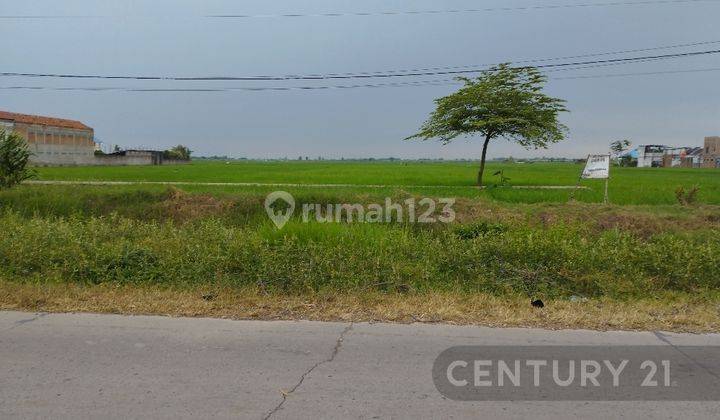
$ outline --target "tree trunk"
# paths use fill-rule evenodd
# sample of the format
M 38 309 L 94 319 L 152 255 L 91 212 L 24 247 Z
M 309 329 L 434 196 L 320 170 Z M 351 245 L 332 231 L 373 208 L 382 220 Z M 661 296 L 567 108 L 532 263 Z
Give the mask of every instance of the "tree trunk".
M 486 155 L 488 145 L 491 138 L 490 135 L 486 135 L 482 151 L 482 154 L 480 166 L 477 179 L 478 187 L 482 187 L 483 175 L 485 167 Z

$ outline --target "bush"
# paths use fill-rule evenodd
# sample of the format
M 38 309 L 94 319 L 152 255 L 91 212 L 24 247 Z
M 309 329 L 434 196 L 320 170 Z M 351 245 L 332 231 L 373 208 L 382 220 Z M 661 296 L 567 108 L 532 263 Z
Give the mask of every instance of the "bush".
M 28 148 L 27 142 L 17 133 L 8 133 L 4 130 L 0 130 L 0 189 L 9 188 L 35 176 L 35 172 L 28 168 L 29 159 L 32 154 Z
M 697 199 L 697 195 L 699 191 L 699 186 L 693 186 L 689 191 L 685 191 L 685 188 L 681 186 L 677 188 L 675 192 L 676 198 L 679 204 L 685 206 L 691 205 L 695 203 Z

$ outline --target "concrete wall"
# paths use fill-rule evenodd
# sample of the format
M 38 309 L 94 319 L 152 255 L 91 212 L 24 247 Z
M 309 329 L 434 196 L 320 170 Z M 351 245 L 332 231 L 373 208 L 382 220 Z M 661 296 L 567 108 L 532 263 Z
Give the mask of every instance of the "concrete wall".
M 144 165 L 152 165 L 153 163 L 151 156 L 147 155 L 143 156 L 131 155 L 100 155 L 95 157 L 95 159 L 92 165 L 110 166 L 121 166 Z
M 30 149 L 34 154 L 31 158 L 31 163 L 42 166 L 65 165 L 94 165 L 97 159 L 94 153 L 94 148 L 85 148 L 69 145 L 54 145 L 30 144 Z
M 27 140 L 30 151 L 34 154 L 31 158 L 32 163 L 38 165 L 92 165 L 95 161 L 94 151 L 95 147 L 93 130 L 84 130 L 16 123 L 13 129 Z
M 119 154 L 101 155 L 97 156 L 97 160 L 96 165 L 120 166 L 133 165 L 171 165 L 186 164 L 190 162 L 172 159 L 164 159 L 161 152 L 157 152 L 134 150 L 129 150 Z
M 38 166 L 129 166 L 152 165 L 157 165 L 150 155 L 92 155 L 80 158 L 75 154 L 72 159 L 68 158 L 60 159 L 56 156 L 49 162 L 38 160 L 32 162 Z M 168 160 L 163 160 L 161 165 L 176 165 L 189 163 L 188 161 Z
M 184 160 L 170 159 L 163 159 L 162 165 L 185 165 L 191 163 L 191 161 Z

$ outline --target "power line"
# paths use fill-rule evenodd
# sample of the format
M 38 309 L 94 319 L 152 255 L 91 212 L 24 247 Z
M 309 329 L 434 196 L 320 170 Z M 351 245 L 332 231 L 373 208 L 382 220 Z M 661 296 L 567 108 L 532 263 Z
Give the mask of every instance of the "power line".
M 528 6 L 458 9 L 430 10 L 400 11 L 364 12 L 315 13 L 304 13 L 271 14 L 261 15 L 235 14 L 225 14 L 207 15 L 204 17 L 213 18 L 231 18 L 235 19 L 262 18 L 287 18 L 310 17 L 336 17 L 359 16 L 383 16 L 406 15 L 459 14 L 470 13 L 497 12 L 540 10 L 557 9 L 578 8 L 624 6 L 639 6 L 673 4 L 709 2 L 716 2 L 719 0 L 647 0 L 645 1 L 623 1 L 569 4 L 555 4 Z
M 704 41 L 689 43 L 660 46 L 603 52 L 545 58 L 517 60 L 510 61 L 514 64 L 536 63 L 583 58 L 605 56 L 632 53 L 654 51 L 680 48 L 718 44 L 720 40 Z M 484 64 L 453 66 L 432 67 L 400 70 L 392 70 L 369 72 L 356 73 L 358 74 L 388 73 L 389 72 L 395 73 L 442 70 L 470 68 L 485 67 L 500 64 L 498 63 L 488 63 Z M 355 73 L 328 73 L 332 75 L 340 75 L 353 74 Z
M 25 90 L 48 91 L 84 91 L 101 92 L 110 91 L 133 92 L 221 92 L 244 91 L 276 91 L 321 90 L 349 89 L 360 88 L 408 87 L 417 86 L 441 86 L 456 85 L 460 83 L 453 79 L 432 80 L 409 82 L 399 82 L 368 84 L 317 86 L 264 87 L 230 87 L 208 88 L 142 88 L 120 87 L 59 87 L 37 86 L 10 86 L 0 87 L 0 90 Z M 695 69 L 625 73 L 569 76 L 561 77 L 551 77 L 550 80 L 567 80 L 608 78 L 657 75 L 708 72 L 720 71 L 720 68 Z
M 638 60 L 630 62 L 615 62 L 594 64 L 573 66 L 574 67 L 564 67 L 545 70 L 544 73 L 548 73 L 564 71 L 583 70 L 585 69 L 600 68 L 630 64 L 639 64 L 660 61 L 664 58 L 649 58 L 647 59 Z
M 452 75 L 457 75 L 488 72 L 487 68 L 481 69 L 457 70 L 398 73 L 378 73 L 368 74 L 354 73 L 342 75 L 325 74 L 309 75 L 261 76 L 208 76 L 188 77 L 166 76 L 146 76 L 92 75 L 45 73 L 0 72 L 0 76 L 5 77 L 61 78 L 76 79 L 142 80 L 147 81 L 278 81 L 311 80 L 356 79 L 383 78 Z M 566 63 L 544 64 L 533 66 L 540 69 L 570 67 L 582 65 L 588 65 L 610 63 L 625 63 L 640 62 L 646 60 L 657 60 L 719 54 L 720 50 L 707 50 L 701 51 L 631 57 L 597 60 L 579 61 Z
M 143 88 L 121 87 L 56 87 L 34 86 L 14 86 L 0 87 L 1 90 L 42 90 L 65 91 L 113 91 L 136 92 L 219 92 L 242 91 L 281 91 L 304 90 L 319 90 L 342 89 L 387 87 L 417 86 L 436 85 L 443 85 L 449 82 L 455 82 L 451 79 L 442 79 L 444 80 L 432 81 L 398 82 L 371 84 L 337 85 L 323 86 L 302 86 L 268 87 L 230 87 L 208 88 Z
M 219 19 L 283 18 L 320 17 L 347 17 L 419 15 L 459 14 L 470 13 L 524 11 L 581 8 L 604 7 L 633 6 L 666 5 L 700 3 L 714 3 L 720 0 L 647 0 L 643 1 L 624 1 L 552 4 L 528 6 L 500 7 L 460 9 L 414 10 L 404 10 L 369 12 L 337 12 L 303 13 L 257 14 L 215 14 L 201 16 L 204 18 Z M 127 18 L 135 16 L 82 15 L 1 15 L 0 19 L 86 19 L 109 18 Z
M 273 14 L 260 14 L 256 15 L 242 14 L 223 14 L 207 15 L 204 17 L 213 18 L 239 18 L 243 19 L 252 18 L 287 18 L 310 17 L 336 17 L 359 16 L 378 16 L 411 15 L 454 14 L 491 12 L 526 11 L 537 10 L 601 7 L 630 6 L 664 5 L 709 2 L 716 2 L 719 0 L 647 0 L 645 1 L 621 1 L 584 3 L 554 4 L 527 6 L 455 9 L 421 10 L 401 11 L 355 12 L 297 13 Z
M 705 68 L 703 69 L 697 69 L 677 70 L 665 71 L 643 72 L 613 74 L 590 75 L 584 76 L 571 76 L 552 78 L 552 80 L 564 80 L 587 79 L 608 78 L 637 76 L 658 75 L 675 74 L 690 73 L 709 72 L 720 71 L 720 68 Z

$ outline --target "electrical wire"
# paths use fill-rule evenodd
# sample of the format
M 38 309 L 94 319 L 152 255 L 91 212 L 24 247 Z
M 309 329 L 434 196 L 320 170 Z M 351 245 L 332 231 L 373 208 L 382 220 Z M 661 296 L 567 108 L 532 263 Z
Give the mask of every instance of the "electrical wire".
M 379 16 L 424 15 L 459 14 L 495 12 L 520 12 L 525 11 L 581 8 L 631 6 L 672 5 L 699 3 L 714 3 L 720 0 L 646 0 L 642 1 L 622 1 L 552 4 L 525 6 L 454 9 L 418 10 L 404 10 L 369 12 L 337 12 L 303 13 L 257 14 L 215 14 L 203 15 L 202 18 L 219 19 L 290 18 L 321 17 L 356 17 Z M 57 19 L 107 19 L 111 18 L 124 19 L 135 17 L 147 17 L 145 16 L 121 16 L 99 15 L 0 15 L 0 19 L 46 19 L 50 20 Z
M 134 92 L 221 92 L 244 91 L 297 91 L 344 89 L 425 86 L 440 86 L 459 85 L 459 81 L 452 79 L 431 80 L 408 82 L 398 82 L 369 84 L 314 86 L 264 87 L 232 87 L 210 88 L 143 88 L 121 87 L 59 87 L 37 86 L 1 86 L 0 90 L 72 91 L 87 91 L 96 92 L 111 91 Z M 558 77 L 550 77 L 549 80 L 568 80 L 624 77 L 694 73 L 720 71 L 720 68 L 695 69 L 660 71 L 590 75 L 585 75 Z
M 450 75 L 459 75 L 488 72 L 487 68 L 482 69 L 427 71 L 400 73 L 385 73 L 363 74 L 357 73 L 342 75 L 323 74 L 313 75 L 258 76 L 203 76 L 189 77 L 167 76 L 89 75 L 75 74 L 41 73 L 0 72 L 0 77 L 62 78 L 71 79 L 98 79 L 121 80 L 168 81 L 277 81 L 310 80 L 358 79 L 407 77 Z M 647 56 L 628 57 L 599 60 L 578 61 L 566 63 L 544 64 L 537 65 L 532 67 L 542 69 L 568 67 L 608 63 L 625 63 L 640 62 L 644 60 L 654 60 L 700 56 L 720 53 L 720 50 L 697 51 Z
M 648 0 L 644 1 L 622 1 L 604 2 L 584 3 L 552 4 L 528 6 L 499 7 L 461 9 L 424 10 L 406 11 L 358 12 L 316 13 L 297 13 L 275 14 L 256 15 L 242 14 L 221 14 L 207 15 L 204 17 L 213 18 L 237 19 L 260 18 L 288 18 L 311 17 L 333 17 L 366 16 L 422 15 L 455 14 L 493 12 L 523 11 L 578 8 L 632 6 L 665 5 L 710 2 L 715 3 L 719 0 Z

